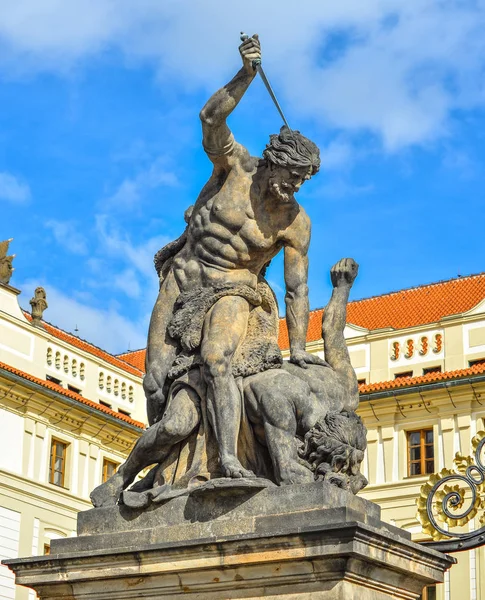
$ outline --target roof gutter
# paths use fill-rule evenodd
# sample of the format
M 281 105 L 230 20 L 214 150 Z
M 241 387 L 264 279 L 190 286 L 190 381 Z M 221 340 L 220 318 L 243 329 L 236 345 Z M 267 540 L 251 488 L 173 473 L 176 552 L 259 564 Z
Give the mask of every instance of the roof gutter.
M 433 391 L 441 389 L 454 388 L 467 383 L 471 385 L 485 382 L 485 375 L 482 375 L 471 378 L 471 377 L 441 382 L 425 384 L 412 385 L 405 388 L 399 388 L 395 390 L 378 391 L 360 395 L 360 401 L 366 401 L 406 395 L 413 393 L 418 393 L 422 391 Z
M 45 387 L 6 370 L 0 368 L 0 371 L 5 378 L 15 383 L 17 383 L 34 391 L 62 401 L 72 407 L 75 408 L 84 410 L 90 414 L 97 417 L 103 417 L 108 420 L 111 424 L 128 429 L 130 431 L 140 434 L 144 430 L 136 426 L 126 422 L 102 411 L 89 406 L 73 399 L 60 393 Z

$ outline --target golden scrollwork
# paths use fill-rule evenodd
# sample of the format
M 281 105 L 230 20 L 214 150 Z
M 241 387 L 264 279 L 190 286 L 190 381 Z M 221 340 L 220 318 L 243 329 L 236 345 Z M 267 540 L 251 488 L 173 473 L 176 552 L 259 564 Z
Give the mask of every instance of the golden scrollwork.
M 426 483 L 421 487 L 419 496 L 417 500 L 417 519 L 421 524 L 423 533 L 427 534 L 435 541 L 446 539 L 455 538 L 460 540 L 467 539 L 479 532 L 451 531 L 455 528 L 464 528 L 481 510 L 485 509 L 485 466 L 482 460 L 482 454 L 485 444 L 485 431 L 479 431 L 472 441 L 473 456 L 465 456 L 457 452 L 454 459 L 455 470 L 445 469 L 431 475 Z M 485 526 L 485 512 L 480 515 L 479 520 L 481 526 Z

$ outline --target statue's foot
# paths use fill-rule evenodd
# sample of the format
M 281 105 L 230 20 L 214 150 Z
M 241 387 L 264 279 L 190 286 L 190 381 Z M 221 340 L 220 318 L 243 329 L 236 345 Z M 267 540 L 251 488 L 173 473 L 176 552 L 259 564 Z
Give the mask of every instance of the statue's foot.
M 90 497 L 92 503 L 95 508 L 98 508 L 116 505 L 123 490 L 123 478 L 118 474 L 114 474 L 109 480 L 97 487 L 91 492 Z
M 297 484 L 310 483 L 315 481 L 314 474 L 310 469 L 304 466 L 297 462 L 293 462 L 283 469 L 280 470 L 280 478 L 279 485 L 286 485 Z
M 253 478 L 256 476 L 252 471 L 245 469 L 237 459 L 232 457 L 229 457 L 221 462 L 221 470 L 225 477 L 234 478 Z
M 332 283 L 334 287 L 345 287 L 343 286 L 351 287 L 358 273 L 358 264 L 351 258 L 343 258 L 334 265 L 330 271 Z

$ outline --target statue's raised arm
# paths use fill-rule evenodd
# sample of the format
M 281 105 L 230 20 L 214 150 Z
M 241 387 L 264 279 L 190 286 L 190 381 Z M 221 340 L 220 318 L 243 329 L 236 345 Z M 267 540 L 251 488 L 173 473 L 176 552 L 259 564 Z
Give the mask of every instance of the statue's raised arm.
M 236 142 L 227 124 L 227 119 L 239 102 L 256 75 L 256 71 L 253 67 L 253 61 L 261 59 L 261 51 L 258 37 L 256 33 L 252 38 L 248 38 L 240 45 L 239 49 L 244 65 L 230 82 L 213 94 L 200 112 L 203 134 L 203 146 L 208 156 L 215 166 L 229 170 L 236 160 L 247 154 L 246 149 Z

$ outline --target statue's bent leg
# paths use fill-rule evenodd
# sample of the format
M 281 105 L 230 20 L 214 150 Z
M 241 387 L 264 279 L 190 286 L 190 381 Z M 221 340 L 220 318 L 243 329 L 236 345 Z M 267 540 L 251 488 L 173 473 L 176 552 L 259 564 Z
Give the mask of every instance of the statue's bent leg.
M 308 427 L 307 420 L 313 427 L 319 416 L 319 404 L 307 384 L 303 381 L 280 370 L 274 370 L 255 376 L 245 388 L 245 396 L 250 420 L 264 428 L 264 436 L 273 464 L 275 480 L 279 485 L 310 482 L 314 480 L 313 472 L 301 463 L 298 457 L 298 441 L 296 437 L 297 432 L 303 429 L 305 433 Z
M 171 400 L 162 420 L 148 428 L 136 443 L 127 459 L 110 479 L 96 488 L 91 494 L 91 501 L 95 507 L 107 506 L 116 504 L 122 491 L 132 483 L 139 472 L 149 465 L 163 462 L 175 444 L 187 438 L 199 423 L 200 419 L 199 399 L 195 391 L 188 387 L 181 388 Z
M 161 286 L 160 291 L 151 316 L 148 337 L 146 357 L 146 373 L 143 384 L 147 402 L 147 415 L 149 424 L 152 425 L 161 419 L 166 399 L 164 393 L 164 386 L 167 374 L 171 367 L 176 355 L 177 343 L 168 336 L 167 327 L 172 317 L 174 304 L 179 294 L 179 288 L 176 282 L 172 271 L 170 271 Z
M 322 336 L 324 341 L 325 359 L 335 371 L 343 388 L 345 397 L 343 409 L 348 410 L 356 410 L 359 400 L 357 379 L 353 369 L 344 336 L 344 330 L 346 323 L 346 309 L 350 291 L 358 271 L 358 266 L 353 259 L 347 258 L 341 260 L 331 268 L 331 278 L 334 287 L 331 298 L 324 311 L 322 326 Z
M 237 443 L 241 420 L 242 398 L 232 373 L 232 361 L 234 354 L 244 338 L 247 328 L 249 313 L 249 304 L 244 298 L 236 296 L 227 296 L 218 300 L 207 314 L 204 324 L 201 351 L 204 378 L 207 385 L 207 406 L 209 418 L 218 444 L 221 469 L 225 476 L 238 478 L 255 476 L 252 472 L 243 468 L 237 457 Z

